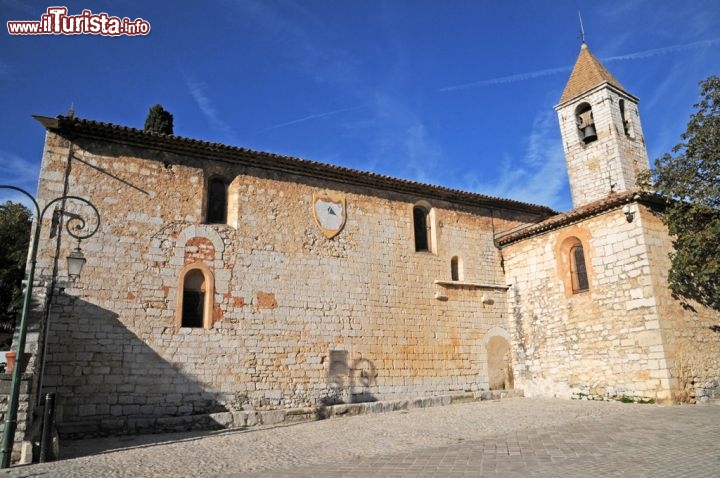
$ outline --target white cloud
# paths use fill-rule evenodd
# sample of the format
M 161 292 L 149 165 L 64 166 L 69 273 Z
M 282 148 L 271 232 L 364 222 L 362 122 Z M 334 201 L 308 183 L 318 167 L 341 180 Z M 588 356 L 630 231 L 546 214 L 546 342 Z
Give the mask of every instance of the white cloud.
M 9 182 L 15 184 L 25 184 L 34 182 L 38 176 L 39 170 L 39 165 L 29 161 L 15 154 L 0 149 L 0 170 L 3 171 L 2 183 Z
M 567 181 L 565 161 L 561 143 L 554 133 L 557 127 L 555 115 L 549 111 L 544 111 L 535 117 L 532 130 L 526 141 L 527 145 L 525 155 L 521 158 L 504 157 L 501 163 L 501 170 L 488 179 L 479 179 L 470 175 L 465 178 L 469 185 L 469 189 L 481 194 L 497 197 L 513 199 L 530 203 L 545 205 L 561 210 L 569 209 L 570 205 L 567 194 Z
M 10 185 L 22 188 L 32 195 L 34 195 L 37 187 L 37 179 L 39 172 L 39 165 L 14 154 L 0 149 L 0 170 L 3 174 L 0 178 L 0 184 Z M 0 203 L 7 201 L 19 202 L 25 205 L 34 212 L 35 210 L 31 200 L 23 194 L 10 189 L 0 189 Z
M 319 83 L 355 83 L 357 61 L 351 53 L 339 48 L 324 46 L 329 43 L 320 39 L 329 26 L 319 17 L 314 15 L 299 2 L 286 1 L 276 4 L 259 0 L 242 0 L 234 4 L 235 10 L 241 14 L 244 21 L 252 21 L 253 25 L 264 30 L 265 34 L 281 45 L 288 58 L 288 62 Z
M 366 163 L 372 166 L 372 170 L 380 170 L 385 174 L 421 182 L 437 182 L 437 178 L 443 176 L 439 166 L 443 155 L 441 146 L 428 132 L 426 125 L 415 111 L 389 94 L 376 93 L 369 108 L 373 116 L 372 121 L 362 123 L 364 128 L 372 130 L 366 135 L 371 138 Z M 350 129 L 359 127 L 359 124 L 346 124 Z
M 20 203 L 27 207 L 31 212 L 33 216 L 37 214 L 35 207 L 32 201 L 26 196 L 18 192 L 12 191 L 13 190 L 0 189 L 0 204 L 4 204 L 5 202 L 10 201 L 16 203 Z
M 440 145 L 428 136 L 425 125 L 420 122 L 414 122 L 405 129 L 403 145 L 407 155 L 407 166 L 410 168 L 412 176 L 416 181 L 427 182 L 436 182 L 435 178 L 439 177 L 437 169 L 440 160 L 442 156 L 442 151 Z
M 193 98 L 203 114 L 210 122 L 214 127 L 225 133 L 231 132 L 230 126 L 223 121 L 214 107 L 210 99 L 205 93 L 205 84 L 191 80 L 187 78 L 185 80 L 188 87 Z

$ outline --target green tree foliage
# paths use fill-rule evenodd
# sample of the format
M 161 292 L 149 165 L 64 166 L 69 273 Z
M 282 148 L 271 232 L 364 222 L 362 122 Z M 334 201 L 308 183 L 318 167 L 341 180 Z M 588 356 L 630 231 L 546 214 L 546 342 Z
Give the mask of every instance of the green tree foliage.
M 21 283 L 24 277 L 31 229 L 31 211 L 23 205 L 8 201 L 0 205 L 0 335 L 6 336 L 12 334 L 16 317 L 21 307 Z
M 173 135 L 173 115 L 167 111 L 160 104 L 156 104 L 150 108 L 144 126 L 144 130 L 157 133 Z
M 656 160 L 650 181 L 656 192 L 668 200 L 669 205 L 663 218 L 674 238 L 675 251 L 671 254 L 672 266 L 669 275 L 669 286 L 677 296 L 694 300 L 704 305 L 720 310 L 720 77 L 712 76 L 700 83 L 701 90 L 700 101 L 694 105 L 696 111 L 692 116 L 680 143 L 673 148 L 673 155 L 667 154 Z

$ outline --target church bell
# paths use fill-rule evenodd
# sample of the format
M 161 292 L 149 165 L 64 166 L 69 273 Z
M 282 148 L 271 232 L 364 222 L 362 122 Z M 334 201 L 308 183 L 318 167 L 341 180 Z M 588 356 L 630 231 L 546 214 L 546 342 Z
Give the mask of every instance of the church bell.
M 579 114 L 577 118 L 577 124 L 580 131 L 582 140 L 586 143 L 588 143 L 597 139 L 597 135 L 591 110 L 587 110 Z

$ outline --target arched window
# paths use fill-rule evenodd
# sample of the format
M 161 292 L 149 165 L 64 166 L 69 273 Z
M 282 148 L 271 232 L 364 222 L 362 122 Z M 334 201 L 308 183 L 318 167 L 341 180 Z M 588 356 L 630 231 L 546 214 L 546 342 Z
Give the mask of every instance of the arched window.
M 204 276 L 200 270 L 195 269 L 186 274 L 183 289 L 183 305 L 181 323 L 181 327 L 203 327 L 204 321 L 205 283 Z
M 214 292 L 213 276 L 208 267 L 201 263 L 187 265 L 180 276 L 178 292 L 176 315 L 178 326 L 182 327 L 210 329 L 212 323 Z
M 416 205 L 413 209 L 414 235 L 415 241 L 415 251 L 429 251 L 429 230 L 428 217 L 429 211 L 423 206 Z
M 463 279 L 462 261 L 458 256 L 454 256 L 451 260 L 451 281 L 462 281 Z
M 570 249 L 570 256 L 569 260 L 570 264 L 571 281 L 573 294 L 589 290 L 589 283 L 584 254 L 584 250 L 582 244 L 575 244 Z
M 226 180 L 220 177 L 214 177 L 209 180 L 208 185 L 206 221 L 207 223 L 216 224 L 223 224 L 227 223 L 227 184 Z
M 583 102 L 575 109 L 575 116 L 580 140 L 587 144 L 593 141 L 597 140 L 597 135 L 592 109 L 589 103 Z
M 558 277 L 562 281 L 566 298 L 589 291 L 593 276 L 593 262 L 587 258 L 592 256 L 592 250 L 590 246 L 592 239 L 590 232 L 584 228 L 572 227 L 562 233 L 555 246 L 555 253 Z

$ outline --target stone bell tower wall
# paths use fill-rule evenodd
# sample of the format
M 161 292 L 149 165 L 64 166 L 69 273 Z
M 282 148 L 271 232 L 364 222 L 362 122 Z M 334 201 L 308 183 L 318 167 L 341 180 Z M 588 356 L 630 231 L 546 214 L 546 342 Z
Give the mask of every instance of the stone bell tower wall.
M 620 193 L 636 189 L 639 172 L 649 169 L 649 164 L 637 107 L 637 100 L 610 85 L 603 84 L 563 104 L 556 107 L 567 165 L 574 209 L 607 197 L 611 192 Z M 582 103 L 587 103 L 591 106 L 597 135 L 597 139 L 588 143 L 583 141 L 576 123 L 575 111 Z M 623 104 L 624 115 L 621 112 L 621 100 Z

